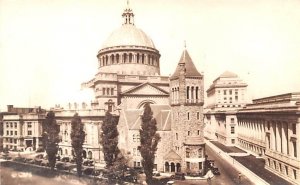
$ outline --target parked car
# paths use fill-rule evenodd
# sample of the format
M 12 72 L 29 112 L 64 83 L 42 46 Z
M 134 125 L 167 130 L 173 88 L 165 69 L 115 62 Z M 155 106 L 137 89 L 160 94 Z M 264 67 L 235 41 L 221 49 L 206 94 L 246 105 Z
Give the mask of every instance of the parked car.
M 70 158 L 68 157 L 62 157 L 61 160 L 63 162 L 70 162 Z
M 14 161 L 21 162 L 25 162 L 25 158 L 21 157 L 17 157 L 13 159 Z
M 213 174 L 216 175 L 220 175 L 219 169 L 216 167 L 212 167 L 211 169 Z
M 181 172 L 176 172 L 174 176 L 175 179 L 178 180 L 184 180 L 185 178 L 185 174 Z
M 40 164 L 42 166 L 49 166 L 49 161 L 45 159 L 44 158 Z

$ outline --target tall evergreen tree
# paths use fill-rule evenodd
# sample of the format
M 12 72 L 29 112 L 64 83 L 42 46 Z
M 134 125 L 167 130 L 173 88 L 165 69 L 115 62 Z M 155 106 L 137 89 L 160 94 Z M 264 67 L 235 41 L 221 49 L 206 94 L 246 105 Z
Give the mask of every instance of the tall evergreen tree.
M 123 164 L 125 160 L 118 147 L 118 136 L 119 134 L 117 129 L 118 119 L 119 118 L 114 117 L 112 114 L 107 111 L 102 125 L 101 142 L 103 149 L 104 157 L 104 161 L 105 159 L 107 169 L 112 173 L 118 170 L 124 166 Z
M 85 138 L 85 133 L 83 129 L 84 125 L 82 124 L 80 116 L 76 113 L 75 114 L 72 119 L 71 124 L 71 142 L 73 150 L 74 151 L 73 154 L 74 155 L 77 166 L 77 172 L 78 176 L 81 176 L 82 174 L 82 164 L 83 160 L 82 157 L 83 149 L 83 145 Z
M 51 170 L 54 170 L 55 165 L 56 161 L 56 155 L 58 151 L 59 135 L 60 129 L 58 124 L 56 123 L 55 114 L 53 111 L 51 111 L 47 113 L 46 118 L 44 121 L 43 128 L 43 135 L 42 133 L 43 141 L 43 145 L 45 149 L 48 156 L 49 165 L 51 168 Z
M 154 165 L 155 153 L 157 150 L 157 146 L 160 139 L 161 138 L 157 132 L 156 120 L 153 117 L 153 113 L 149 104 L 145 104 L 144 108 L 144 112 L 142 116 L 142 122 L 140 132 L 140 144 L 139 148 L 142 158 L 142 164 L 146 176 L 146 180 L 147 184 L 152 184 L 152 178 Z

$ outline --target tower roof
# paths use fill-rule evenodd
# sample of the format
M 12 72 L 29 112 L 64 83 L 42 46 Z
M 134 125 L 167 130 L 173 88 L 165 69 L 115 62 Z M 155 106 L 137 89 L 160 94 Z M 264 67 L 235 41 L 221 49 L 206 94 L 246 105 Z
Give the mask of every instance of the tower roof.
M 187 50 L 185 49 L 183 52 L 179 61 L 176 69 L 174 73 L 171 77 L 170 79 L 175 79 L 179 77 L 180 71 L 180 65 L 183 64 L 185 65 L 185 76 L 188 77 L 197 77 L 202 76 L 198 71 L 195 66 L 190 56 L 189 55 Z

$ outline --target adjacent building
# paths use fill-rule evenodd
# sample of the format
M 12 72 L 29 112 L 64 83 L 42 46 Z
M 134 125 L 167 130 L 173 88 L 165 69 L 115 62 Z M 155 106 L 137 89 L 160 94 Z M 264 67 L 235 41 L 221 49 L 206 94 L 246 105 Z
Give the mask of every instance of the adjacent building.
M 43 146 L 42 145 L 41 139 L 42 135 L 42 127 L 43 121 L 45 117 L 45 111 L 39 107 L 31 108 L 16 108 L 11 105 L 8 105 L 8 109 L 6 113 L 2 113 L 3 135 L 3 148 L 7 148 L 11 150 L 20 151 L 33 151 Z
M 226 71 L 214 80 L 212 84 L 207 91 L 207 100 L 205 108 L 205 129 L 204 133 L 207 138 L 216 140 L 223 144 L 228 146 L 232 146 L 236 145 L 237 139 L 237 119 L 236 115 L 237 111 L 245 106 L 247 102 L 247 84 L 234 73 L 229 71 Z
M 237 112 L 238 124 L 238 146 L 256 154 L 264 157 L 265 161 L 265 168 L 287 180 L 296 184 L 300 184 L 300 155 L 299 157 L 300 144 L 300 92 L 296 93 L 291 93 L 256 99 L 254 99 L 252 104 L 247 104 L 246 108 L 242 109 Z

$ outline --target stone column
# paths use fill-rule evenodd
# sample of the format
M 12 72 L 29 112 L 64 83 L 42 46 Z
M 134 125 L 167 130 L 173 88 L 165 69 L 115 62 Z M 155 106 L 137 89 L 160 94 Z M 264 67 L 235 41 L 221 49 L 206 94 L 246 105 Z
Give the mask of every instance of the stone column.
M 281 152 L 281 142 L 280 131 L 279 133 L 280 128 L 278 127 L 280 127 L 280 123 L 276 121 L 275 125 L 276 123 L 276 139 L 277 147 L 276 147 L 278 152 Z
M 282 153 L 287 154 L 287 140 L 288 142 L 287 137 L 287 129 L 286 124 L 287 124 L 286 122 L 282 122 L 281 133 L 282 131 L 282 143 L 283 149 Z

